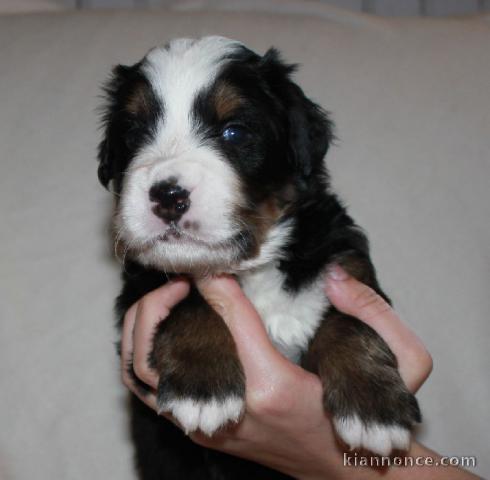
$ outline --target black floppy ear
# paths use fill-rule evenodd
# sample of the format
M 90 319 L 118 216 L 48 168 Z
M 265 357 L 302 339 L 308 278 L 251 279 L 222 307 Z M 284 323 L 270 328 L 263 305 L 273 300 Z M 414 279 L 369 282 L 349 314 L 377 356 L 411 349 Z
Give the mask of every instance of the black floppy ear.
M 323 160 L 334 137 L 333 132 L 333 124 L 329 119 L 326 112 L 319 106 L 307 98 L 299 87 L 291 82 L 289 89 L 288 122 L 289 132 L 289 148 L 290 154 L 295 165 L 300 168 L 304 178 L 309 178 L 312 174 L 323 173 L 324 169 L 324 164 Z
M 99 163 L 98 172 L 98 179 L 103 186 L 107 188 L 110 181 L 114 179 L 115 173 L 116 153 L 114 147 L 114 121 L 118 108 L 119 98 L 121 95 L 121 91 L 126 81 L 129 77 L 134 67 L 119 65 L 113 68 L 111 77 L 103 88 L 105 94 L 106 102 L 101 111 L 101 126 L 103 130 L 103 138 L 98 147 L 98 159 Z
M 109 151 L 110 151 L 108 143 L 109 142 L 108 137 L 106 131 L 105 138 L 99 143 L 98 150 L 98 161 L 99 159 L 98 176 L 99 182 L 107 189 L 110 181 L 113 177 L 113 173 L 111 167 L 111 163 Z
M 326 111 L 306 97 L 301 88 L 290 79 L 290 75 L 296 70 L 297 66 L 284 63 L 277 49 L 269 49 L 261 59 L 262 67 L 269 84 L 272 93 L 281 103 L 287 118 L 287 124 L 288 146 L 291 162 L 300 173 L 305 180 L 315 173 L 324 173 L 323 160 L 334 137 L 333 130 L 333 124 L 330 120 Z

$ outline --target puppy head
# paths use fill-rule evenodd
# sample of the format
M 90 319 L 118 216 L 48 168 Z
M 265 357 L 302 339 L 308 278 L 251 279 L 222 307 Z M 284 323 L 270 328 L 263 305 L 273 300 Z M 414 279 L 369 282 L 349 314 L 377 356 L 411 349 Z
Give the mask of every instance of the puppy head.
M 208 271 L 235 271 L 265 263 L 275 257 L 291 225 L 290 217 L 298 201 L 326 187 L 323 159 L 332 137 L 331 124 L 322 110 L 305 97 L 301 89 L 289 79 L 294 67 L 284 64 L 275 50 L 271 49 L 263 56 L 257 55 L 238 42 L 220 37 L 206 37 L 199 40 L 180 39 L 150 51 L 141 62 L 129 67 L 117 66 L 106 88 L 107 102 L 103 117 L 104 137 L 99 147 L 99 179 L 105 187 L 111 182 L 118 199 L 115 216 L 116 238 L 126 253 L 140 263 L 160 269 L 185 273 Z

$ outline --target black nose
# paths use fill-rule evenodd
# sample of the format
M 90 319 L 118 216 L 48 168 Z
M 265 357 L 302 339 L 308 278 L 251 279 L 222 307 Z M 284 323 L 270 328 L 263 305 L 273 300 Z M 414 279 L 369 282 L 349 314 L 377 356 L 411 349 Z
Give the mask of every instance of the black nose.
M 150 201 L 157 203 L 152 209 L 155 214 L 167 222 L 177 222 L 189 208 L 191 203 L 189 197 L 190 193 L 178 185 L 176 180 L 172 178 L 167 180 L 161 181 L 155 184 L 150 188 L 149 195 Z

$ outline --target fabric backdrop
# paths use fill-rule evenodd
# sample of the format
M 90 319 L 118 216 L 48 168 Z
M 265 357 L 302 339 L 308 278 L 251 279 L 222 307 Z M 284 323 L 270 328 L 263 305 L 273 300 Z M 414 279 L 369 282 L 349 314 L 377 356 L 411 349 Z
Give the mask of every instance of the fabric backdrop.
M 126 416 L 126 394 L 119 381 L 119 370 L 114 348 L 112 304 L 119 287 L 118 270 L 108 239 L 111 198 L 96 181 L 95 147 L 100 137 L 96 112 L 100 88 L 112 64 L 137 62 L 148 48 L 174 37 L 219 34 L 239 39 L 261 53 L 272 44 L 280 48 L 288 60 L 303 64 L 296 78 L 309 95 L 333 113 L 339 139 L 327 158 L 336 189 L 350 207 L 351 213 L 369 234 L 380 279 L 406 322 L 421 336 L 434 357 L 435 371 L 418 394 L 425 418 L 417 437 L 434 449 L 450 455 L 475 455 L 478 459 L 477 473 L 489 475 L 490 327 L 490 159 L 490 54 L 490 17 L 444 20 L 386 19 L 344 12 L 315 2 L 234 2 L 236 11 L 223 11 L 225 2 L 214 2 L 214 11 L 205 8 L 207 2 L 186 2 L 182 11 L 68 13 L 0 17 L 0 237 L 0 477 L 4 479 L 134 479 Z

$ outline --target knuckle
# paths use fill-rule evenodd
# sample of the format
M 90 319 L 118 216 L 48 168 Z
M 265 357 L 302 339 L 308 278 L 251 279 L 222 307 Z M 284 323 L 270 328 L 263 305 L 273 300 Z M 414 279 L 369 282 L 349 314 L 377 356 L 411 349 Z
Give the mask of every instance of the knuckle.
M 362 287 L 356 294 L 353 300 L 357 307 L 362 308 L 373 303 L 376 299 L 376 294 L 373 289 L 372 289 L 366 285 L 362 285 Z
M 152 292 L 149 293 L 142 297 L 138 303 L 138 304 L 137 313 L 138 311 L 137 318 L 139 320 L 144 319 L 153 302 Z
M 433 369 L 433 360 L 432 356 L 425 348 L 421 348 L 418 355 L 418 359 L 420 367 L 419 367 L 421 372 L 426 379 L 431 373 Z
M 128 322 L 137 310 L 139 306 L 139 301 L 134 303 L 125 311 L 125 312 L 123 316 L 123 322 L 125 325 L 127 321 Z
M 138 362 L 134 362 L 132 367 L 135 375 L 138 378 L 142 381 L 146 383 L 149 383 L 150 378 L 151 380 L 151 375 L 148 367 L 144 361 L 136 361 Z
M 296 391 L 289 385 L 287 387 L 285 382 L 281 382 L 281 383 L 251 392 L 250 392 L 248 400 L 248 408 L 251 413 L 259 417 L 280 417 L 288 415 L 294 407 L 295 397 L 290 393 Z
M 404 353 L 405 362 L 411 364 L 413 370 L 418 372 L 419 376 L 424 379 L 425 379 L 429 376 L 433 369 L 433 360 L 432 356 L 425 347 L 421 344 L 415 345 L 406 349 Z
M 152 310 L 156 306 L 160 307 L 159 298 L 160 300 L 159 289 L 150 292 L 143 296 L 140 300 L 138 305 L 138 309 L 141 315 L 143 315 L 147 312 Z
M 131 313 L 131 308 L 125 311 L 123 318 L 123 324 L 125 324 L 129 321 Z
M 371 314 L 380 314 L 390 310 L 391 307 L 389 305 L 380 295 L 368 286 L 364 285 L 360 292 L 354 297 L 353 302 L 356 308 L 360 311 L 364 311 L 369 310 Z
M 222 298 L 215 296 L 211 295 L 206 298 L 207 303 L 221 316 L 225 316 L 225 312 L 229 311 L 229 306 L 226 300 Z
M 136 319 L 134 329 L 139 331 L 143 330 L 144 331 L 155 326 L 168 316 L 169 311 L 162 307 L 155 309 L 155 303 L 150 299 L 146 299 L 140 303 L 140 305 Z M 154 313 L 157 309 L 158 313 Z
M 131 385 L 132 383 L 129 377 L 129 375 L 126 369 L 126 368 L 123 367 L 121 373 L 121 378 L 122 382 L 127 388 L 131 388 Z
M 264 394 L 255 394 L 250 397 L 249 403 L 249 409 L 251 413 L 258 417 L 271 416 L 277 416 L 281 414 L 280 409 L 282 404 L 275 401 L 273 399 L 270 395 Z

